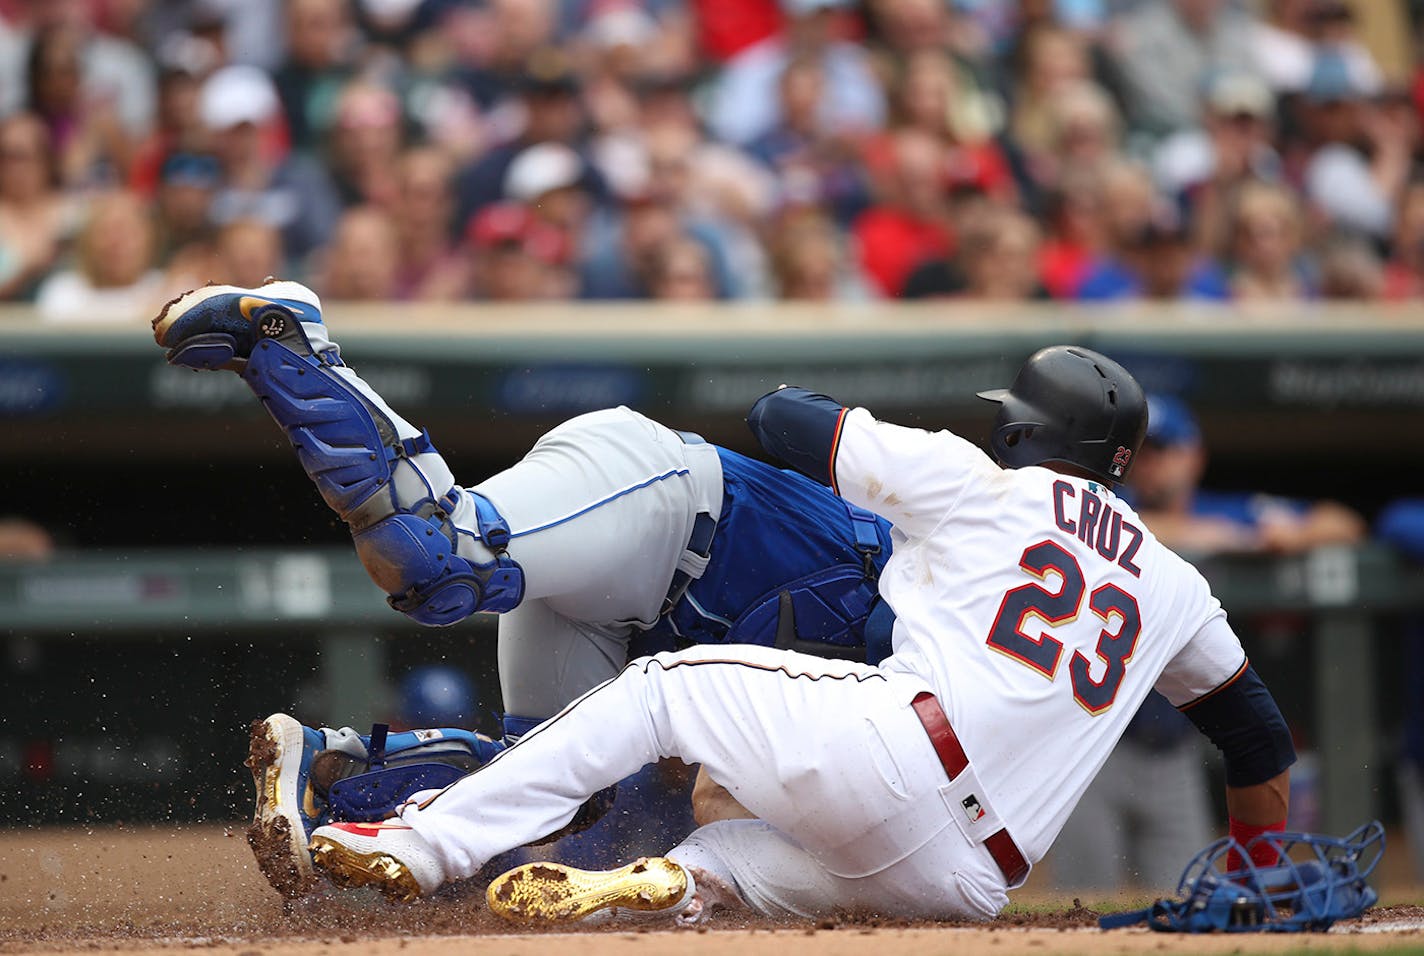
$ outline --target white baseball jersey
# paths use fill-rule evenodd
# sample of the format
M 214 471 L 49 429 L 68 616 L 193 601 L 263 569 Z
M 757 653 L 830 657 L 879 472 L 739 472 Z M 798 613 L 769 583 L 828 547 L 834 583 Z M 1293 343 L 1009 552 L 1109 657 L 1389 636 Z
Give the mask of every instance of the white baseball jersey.
M 1042 857 L 1143 700 L 1154 686 L 1178 706 L 1210 693 L 1245 668 L 1245 653 L 1200 573 L 1153 538 L 1134 511 L 1099 482 L 1060 474 L 1043 467 L 1003 470 L 971 443 L 949 432 L 934 433 L 878 422 L 864 408 L 847 412 L 832 467 L 840 495 L 894 522 L 894 550 L 880 578 L 880 590 L 896 613 L 893 654 L 882 667 L 916 675 L 930 684 L 959 736 L 990 807 L 1031 862 Z

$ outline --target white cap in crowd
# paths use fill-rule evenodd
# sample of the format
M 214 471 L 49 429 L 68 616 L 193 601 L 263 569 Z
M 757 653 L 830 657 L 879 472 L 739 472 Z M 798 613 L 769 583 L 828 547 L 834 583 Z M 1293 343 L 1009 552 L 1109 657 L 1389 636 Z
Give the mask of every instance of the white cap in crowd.
M 504 192 L 507 198 L 523 202 L 531 202 L 552 191 L 576 185 L 583 176 L 583 161 L 574 150 L 564 144 L 547 142 L 533 145 L 520 152 L 507 169 L 504 181 Z
M 203 84 L 199 98 L 199 114 L 204 125 L 210 129 L 226 129 L 246 123 L 260 126 L 277 116 L 281 108 L 279 97 L 269 75 L 258 67 L 247 65 L 229 65 L 214 72 Z

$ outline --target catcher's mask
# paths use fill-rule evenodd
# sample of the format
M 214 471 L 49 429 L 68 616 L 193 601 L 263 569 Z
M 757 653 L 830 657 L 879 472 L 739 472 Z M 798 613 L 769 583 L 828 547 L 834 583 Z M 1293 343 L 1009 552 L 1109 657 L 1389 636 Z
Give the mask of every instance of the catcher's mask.
M 1146 909 L 1102 917 L 1099 922 L 1104 929 L 1146 922 L 1154 930 L 1172 932 L 1323 931 L 1338 920 L 1358 916 L 1377 901 L 1377 893 L 1365 882 L 1384 853 L 1384 829 L 1374 820 L 1341 839 L 1296 832 L 1266 832 L 1244 846 L 1229 837 L 1216 841 L 1193 857 L 1179 881 L 1176 900 L 1161 899 Z M 1279 851 L 1279 863 L 1268 868 L 1251 865 L 1249 849 L 1264 842 Z M 1227 874 L 1223 863 L 1233 851 L 1240 854 L 1246 868 Z M 1300 860 L 1291 860 L 1292 850 Z
M 1000 464 L 1013 468 L 1057 462 L 1073 465 L 1108 483 L 1123 481 L 1143 441 L 1147 425 L 1147 404 L 1142 388 L 1125 368 L 1100 353 L 1078 346 L 1054 346 L 1037 351 L 1022 365 L 1011 387 L 978 392 L 979 397 L 1001 405 L 991 436 L 991 449 Z

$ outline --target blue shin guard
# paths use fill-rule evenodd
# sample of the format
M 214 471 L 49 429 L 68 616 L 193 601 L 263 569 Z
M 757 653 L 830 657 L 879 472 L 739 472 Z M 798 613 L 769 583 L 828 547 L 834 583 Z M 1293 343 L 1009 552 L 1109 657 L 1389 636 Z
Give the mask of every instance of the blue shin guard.
M 370 736 L 359 737 L 365 752 L 364 762 L 347 750 L 326 752 L 344 760 L 334 772 L 336 779 L 327 784 L 327 804 L 332 819 L 348 821 L 376 821 L 389 816 L 414 795 L 423 791 L 443 788 L 481 767 L 505 748 L 504 744 L 470 731 L 452 728 L 410 731 L 388 734 L 386 726 L 377 724 Z
M 281 342 L 261 341 L 253 351 L 242 375 L 278 424 L 285 429 L 303 467 L 331 508 L 356 527 L 364 523 L 359 509 L 379 493 L 386 499 L 372 510 L 391 510 L 392 464 L 401 456 L 415 450 L 399 440 L 394 424 L 337 374 L 317 355 L 299 353 Z M 426 501 L 433 503 L 434 493 Z
M 523 598 L 523 570 L 506 553 L 509 531 L 491 503 L 472 492 L 459 489 L 426 435 L 406 426 L 407 438 L 380 400 L 342 362 L 334 349 L 313 354 L 298 341 L 259 340 L 241 374 L 292 442 L 302 466 L 329 505 L 351 528 L 357 552 L 374 581 L 388 594 L 388 603 L 424 625 L 450 625 L 478 611 L 507 612 Z M 475 527 L 466 529 L 468 555 L 462 555 L 455 514 L 463 509 Z
M 378 821 L 389 817 L 416 794 L 446 787 L 483 766 L 508 745 L 466 730 L 445 728 L 388 734 L 386 725 L 376 724 L 371 735 L 357 738 L 348 731 L 337 732 L 344 737 L 338 748 L 321 752 L 314 775 L 320 778 L 330 819 L 342 821 Z M 616 784 L 598 792 L 588 799 L 564 828 L 530 845 L 543 845 L 587 829 L 604 816 L 616 800 Z

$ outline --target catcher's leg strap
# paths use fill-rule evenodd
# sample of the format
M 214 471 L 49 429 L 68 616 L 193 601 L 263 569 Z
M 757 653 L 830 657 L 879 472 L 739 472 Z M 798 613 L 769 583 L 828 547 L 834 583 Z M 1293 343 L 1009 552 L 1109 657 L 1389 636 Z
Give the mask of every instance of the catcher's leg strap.
M 504 713 L 501 719 L 505 742 L 511 745 L 519 740 L 522 736 L 535 728 L 547 718 L 540 718 Z
M 335 348 L 313 353 L 303 340 L 258 342 L 241 374 L 288 436 L 301 464 L 330 507 L 350 525 L 358 555 L 375 582 L 388 594 L 388 603 L 424 625 L 448 625 L 479 611 L 504 612 L 518 605 L 524 592 L 523 571 L 507 552 L 509 527 L 488 499 L 454 485 L 452 474 L 426 434 L 398 417 L 370 387 L 342 363 Z

